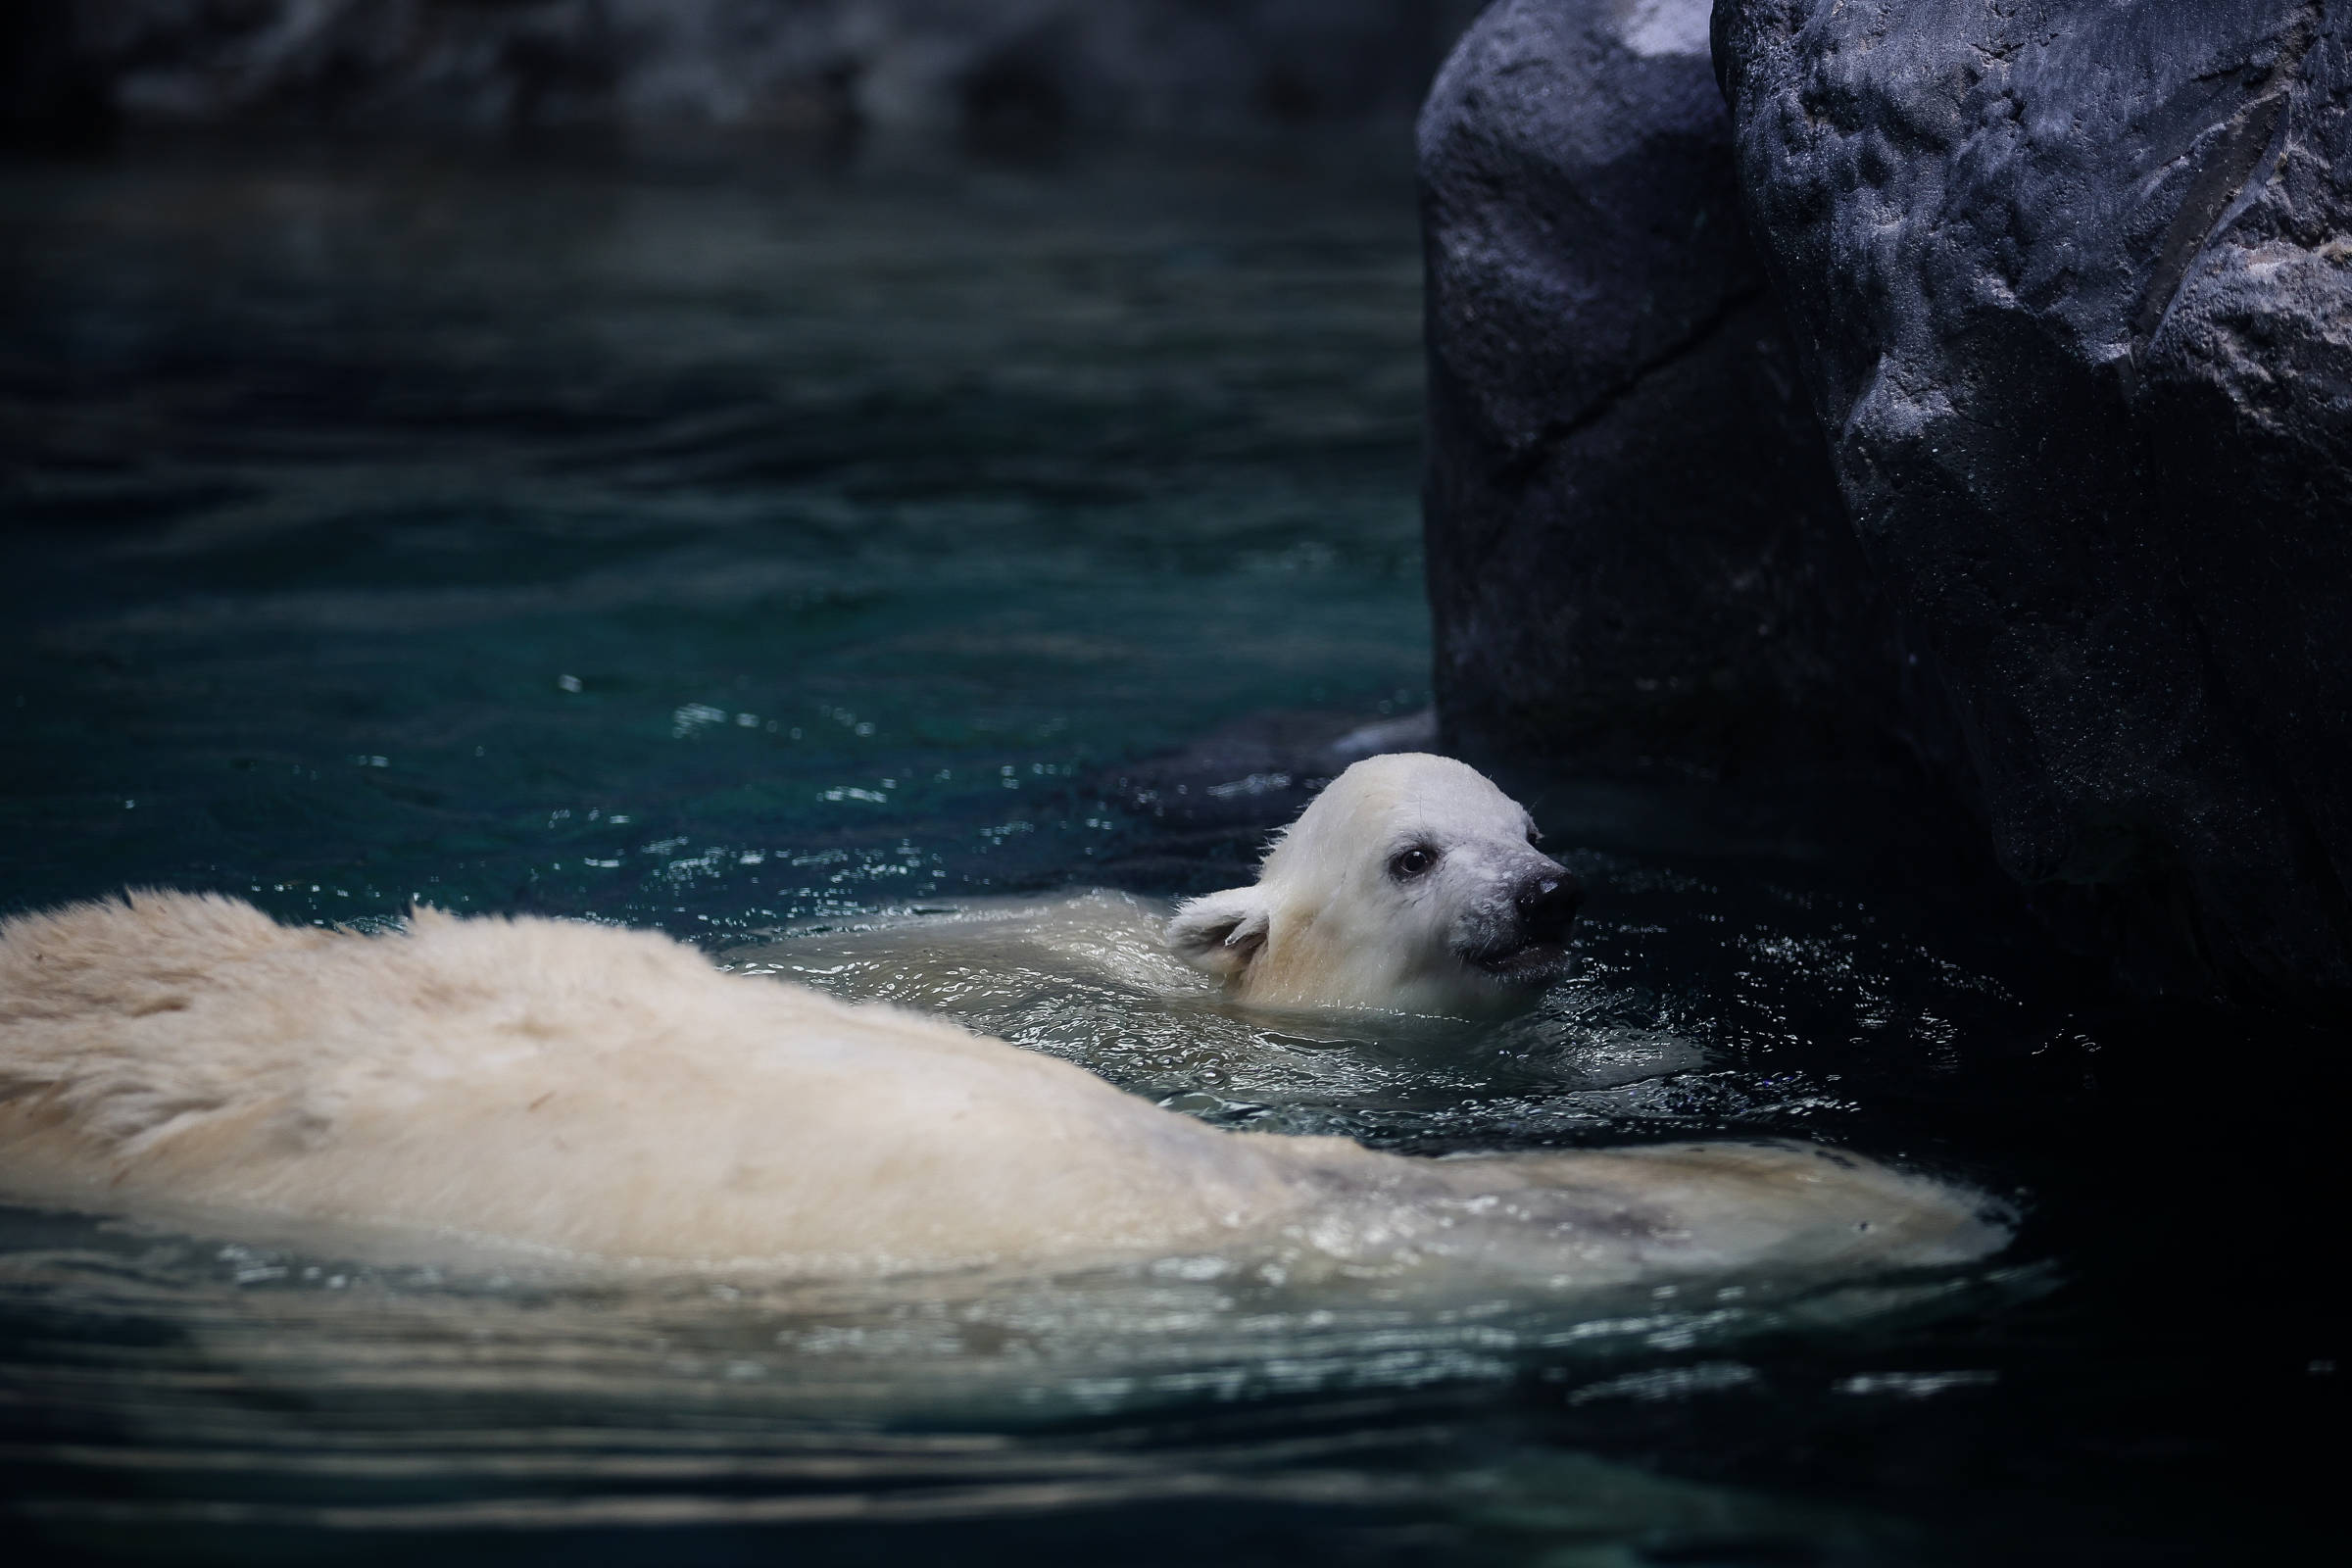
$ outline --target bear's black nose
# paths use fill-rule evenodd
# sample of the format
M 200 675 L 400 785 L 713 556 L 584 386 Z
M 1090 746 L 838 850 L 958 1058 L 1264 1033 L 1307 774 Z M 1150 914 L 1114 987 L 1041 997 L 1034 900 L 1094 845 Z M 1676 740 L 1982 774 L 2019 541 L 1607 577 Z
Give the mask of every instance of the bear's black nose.
M 1582 903 L 1582 887 L 1576 878 L 1564 869 L 1537 874 L 1521 884 L 1514 901 L 1525 939 L 1531 943 L 1552 943 L 1564 939 Z

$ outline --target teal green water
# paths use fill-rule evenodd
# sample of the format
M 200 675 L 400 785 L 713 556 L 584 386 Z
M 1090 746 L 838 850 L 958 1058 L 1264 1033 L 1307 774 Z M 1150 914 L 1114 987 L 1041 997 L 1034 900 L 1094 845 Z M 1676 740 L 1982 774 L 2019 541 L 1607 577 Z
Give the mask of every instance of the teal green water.
M 1308 180 L 1169 171 L 1067 185 L 1039 177 L 712 180 L 682 170 L 622 183 L 560 167 L 500 175 L 438 163 L 349 173 L 329 160 L 221 175 L 170 169 L 22 178 L 11 188 L 23 317 L 7 388 L 22 433 L 11 510 L 50 528 L 55 573 L 14 582 L 16 613 L 47 622 L 1 673 L 19 729 L 0 785 L 20 843 L 19 902 L 100 892 L 125 876 L 251 890 L 281 913 L 349 920 L 418 897 L 460 907 L 589 909 L 646 923 L 770 919 L 959 882 L 1024 884 L 1118 849 L 1124 823 L 1071 780 L 1263 708 L 1377 714 L 1427 701 L 1427 637 L 1418 585 L 1416 285 L 1408 205 L 1326 194 Z
M 1236 882 L 1296 789 L 1186 818 L 1133 781 L 1221 727 L 1267 720 L 1327 732 L 1425 706 L 1429 642 L 1418 564 L 1419 259 L 1401 148 L 1380 145 L 995 168 L 817 168 L 744 153 L 659 162 L 321 149 L 140 148 L 104 163 L 0 170 L 0 491 L 11 567 L 0 581 L 0 899 L 16 909 L 145 883 L 232 890 L 292 920 L 385 922 L 413 901 L 664 927 L 735 961 L 791 926 L 804 963 L 866 917 L 973 897 L 1103 885 L 1151 901 Z M 2294 1255 L 2305 1213 L 2258 1152 L 2301 1144 L 2295 1114 L 2243 1069 L 2281 1058 L 2268 1023 L 2111 1003 L 1973 898 L 1943 896 L 1872 843 L 1763 824 L 1710 797 L 1537 777 L 1519 785 L 1592 892 L 1579 974 L 1528 1018 L 1467 1033 L 1212 1028 L 1033 977 L 905 995 L 1209 1120 L 1439 1152 L 1732 1133 L 1811 1137 L 1927 1163 L 2023 1203 L 2025 1235 L 1990 1268 L 1821 1291 L 1748 1281 L 1680 1296 L 1301 1294 L 1194 1259 L 1102 1276 L 749 1293 L 681 1281 L 603 1289 L 413 1268 L 0 1209 L 0 1506 L 44 1549 L 182 1560 L 1018 1561 L 1643 1564 L 2132 1560 L 2298 1549 L 2297 1513 L 2244 1498 L 2299 1475 L 2327 1344 Z M 898 996 L 892 970 L 832 965 L 837 989 Z

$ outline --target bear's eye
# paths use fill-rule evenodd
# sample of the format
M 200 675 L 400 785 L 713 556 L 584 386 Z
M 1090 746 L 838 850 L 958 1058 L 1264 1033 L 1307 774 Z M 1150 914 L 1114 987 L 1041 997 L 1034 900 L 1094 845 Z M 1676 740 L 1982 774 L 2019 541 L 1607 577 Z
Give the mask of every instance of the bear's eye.
M 1424 875 L 1435 863 L 1438 858 L 1437 853 L 1429 847 L 1416 845 L 1399 852 L 1389 862 L 1389 873 L 1395 880 L 1405 881 Z
M 1543 837 L 1540 829 L 1532 825 L 1527 829 L 1526 840 L 1532 846 L 1539 845 Z

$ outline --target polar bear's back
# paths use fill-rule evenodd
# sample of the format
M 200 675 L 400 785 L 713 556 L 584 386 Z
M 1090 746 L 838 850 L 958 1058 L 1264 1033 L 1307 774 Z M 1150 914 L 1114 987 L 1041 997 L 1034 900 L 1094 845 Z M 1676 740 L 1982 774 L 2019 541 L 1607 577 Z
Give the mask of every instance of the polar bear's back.
M 122 901 L 78 905 L 0 922 L 0 1093 L 13 1106 L 34 1097 L 71 1112 L 96 1140 L 131 1148 L 172 1124 L 282 1075 L 294 1031 L 277 996 L 232 1004 L 227 996 L 251 974 L 285 973 L 317 959 L 333 941 L 325 931 L 280 926 L 243 902 L 208 895 L 133 893 Z M 234 1027 L 221 1014 L 235 1007 Z
M 656 936 L 541 921 L 466 921 L 419 908 L 408 935 L 382 938 L 277 924 L 247 904 L 219 896 L 136 891 L 118 902 L 79 905 L 0 924 L 0 1094 L 55 1100 L 90 1138 L 128 1153 L 174 1137 L 208 1114 L 282 1101 L 290 1114 L 330 1115 L 356 1090 L 403 1082 L 412 1091 L 459 1069 L 558 1054 L 579 1071 L 608 1069 L 627 1046 L 631 1025 L 676 1010 L 678 992 L 698 1002 L 703 968 L 690 954 Z
M 1173 1250 L 1278 1248 L 1290 1261 L 1355 1271 L 1420 1267 L 1525 1270 L 1593 1284 L 1762 1264 L 1837 1269 L 1958 1261 L 1997 1247 L 2004 1229 L 1969 1195 L 1871 1164 L 1799 1149 L 1683 1149 L 1430 1161 L 1369 1152 L 1343 1141 L 1221 1132 L 1120 1092 L 1079 1068 L 886 1005 L 855 1006 L 774 980 L 721 974 L 691 950 L 659 935 L 543 919 L 461 919 L 420 910 L 407 933 L 378 936 L 280 927 L 230 899 L 146 893 L 0 924 L 0 1196 L 222 1229 L 441 1252 L 456 1241 L 594 1257 L 841 1274 L 983 1263 L 1070 1267 Z
M 201 1194 L 199 1209 L 522 1240 L 556 1250 L 666 1258 L 773 1258 L 860 1267 L 1143 1246 L 1258 1218 L 1289 1200 L 1283 1174 L 1212 1130 L 1157 1111 L 1077 1069 L 898 1009 L 851 1006 L 798 987 L 719 974 L 695 952 L 657 934 L 540 919 L 463 919 L 419 909 L 408 933 L 376 937 L 278 926 L 242 902 L 147 892 L 0 924 L 0 1192 L 81 1206 L 157 1208 Z

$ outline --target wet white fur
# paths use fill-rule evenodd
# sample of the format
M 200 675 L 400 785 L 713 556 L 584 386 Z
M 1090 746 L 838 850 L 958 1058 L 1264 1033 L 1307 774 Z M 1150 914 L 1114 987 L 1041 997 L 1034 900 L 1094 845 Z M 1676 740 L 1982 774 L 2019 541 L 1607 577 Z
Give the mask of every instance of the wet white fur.
M 843 1004 L 798 985 L 720 973 L 690 949 L 654 934 L 542 919 L 465 919 L 419 910 L 408 932 L 376 936 L 279 926 L 240 901 L 150 892 L 0 923 L 0 1197 L 250 1234 L 477 1244 L 667 1267 L 746 1264 L 788 1273 L 861 1273 L 980 1263 L 1052 1268 L 1206 1247 L 1326 1259 L 1336 1268 L 1501 1265 L 1590 1284 L 1743 1266 L 1860 1268 L 1967 1258 L 1999 1244 L 1967 1194 L 1813 1150 L 1737 1145 L 1503 1158 L 1422 1160 L 1370 1152 L 1343 1140 L 1227 1134 L 1118 1092 L 1081 1069 L 900 1009 Z
M 1272 847 L 1255 885 L 1211 894 L 1182 905 L 1167 930 L 1169 945 L 1190 963 L 1224 980 L 1235 999 L 1259 1007 L 1374 1008 L 1425 1013 L 1476 1012 L 1525 998 L 1460 958 L 1458 946 L 1508 915 L 1514 889 L 1533 871 L 1560 869 L 1531 845 L 1534 824 L 1527 810 L 1467 763 L 1432 755 L 1404 752 L 1356 761 L 1330 784 Z M 1418 842 L 1444 852 L 1430 874 L 1401 884 L 1387 871 L 1393 855 Z

